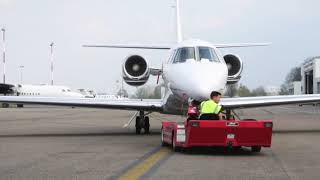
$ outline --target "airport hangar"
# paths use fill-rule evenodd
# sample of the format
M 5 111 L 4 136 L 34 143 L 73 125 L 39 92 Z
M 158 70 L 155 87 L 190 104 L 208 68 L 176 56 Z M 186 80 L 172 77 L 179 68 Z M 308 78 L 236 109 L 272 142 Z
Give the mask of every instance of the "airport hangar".
M 320 56 L 317 56 L 306 59 L 302 64 L 301 67 L 301 77 L 302 75 L 301 84 L 301 90 L 302 94 L 320 94 Z

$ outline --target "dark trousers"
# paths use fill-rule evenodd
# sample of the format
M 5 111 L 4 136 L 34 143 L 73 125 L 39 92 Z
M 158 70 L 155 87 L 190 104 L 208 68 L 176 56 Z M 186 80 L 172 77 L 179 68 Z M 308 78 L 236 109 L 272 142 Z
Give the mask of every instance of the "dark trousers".
M 200 116 L 200 120 L 219 120 L 219 118 L 218 114 L 203 114 Z

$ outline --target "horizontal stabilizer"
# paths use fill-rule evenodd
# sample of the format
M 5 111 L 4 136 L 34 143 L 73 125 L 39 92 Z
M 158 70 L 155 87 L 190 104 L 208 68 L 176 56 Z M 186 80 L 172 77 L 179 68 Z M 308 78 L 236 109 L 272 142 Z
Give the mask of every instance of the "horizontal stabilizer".
M 169 45 L 156 45 L 148 44 L 150 45 L 138 44 L 105 44 L 103 45 L 83 45 L 83 47 L 94 47 L 111 48 L 125 48 L 142 49 L 153 49 L 168 50 L 173 46 Z
M 247 47 L 252 47 L 263 46 L 267 46 L 271 44 L 269 43 L 235 43 L 233 44 L 215 44 L 213 45 L 217 48 L 232 48 Z

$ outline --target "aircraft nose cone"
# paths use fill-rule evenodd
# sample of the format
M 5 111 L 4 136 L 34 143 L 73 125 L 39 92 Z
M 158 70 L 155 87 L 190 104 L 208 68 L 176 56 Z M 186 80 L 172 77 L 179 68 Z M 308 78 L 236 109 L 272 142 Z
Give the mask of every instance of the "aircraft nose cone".
M 222 93 L 224 84 L 225 84 L 224 82 L 220 82 L 219 79 L 215 78 L 217 79 L 212 79 L 205 81 L 199 82 L 199 85 L 197 86 L 198 90 L 197 90 L 199 98 L 202 99 L 207 99 L 209 98 L 212 91 L 217 91 L 221 93 Z
M 197 81 L 195 81 L 193 88 L 194 96 L 198 99 L 204 100 L 209 98 L 212 91 L 219 91 L 221 94 L 225 86 L 227 78 L 227 67 L 222 65 L 225 65 L 223 64 L 209 64 L 211 65 L 203 66 L 199 71 L 198 69 L 198 73 L 200 77 L 197 77 Z
M 175 64 L 168 66 L 164 69 L 165 79 L 167 81 L 168 85 L 171 90 L 176 96 L 184 99 L 186 98 L 190 98 L 201 101 L 209 98 L 212 91 L 217 91 L 222 92 L 225 87 L 227 80 L 227 76 L 228 72 L 226 64 L 223 63 L 207 62 L 208 63 L 192 61 L 180 64 Z

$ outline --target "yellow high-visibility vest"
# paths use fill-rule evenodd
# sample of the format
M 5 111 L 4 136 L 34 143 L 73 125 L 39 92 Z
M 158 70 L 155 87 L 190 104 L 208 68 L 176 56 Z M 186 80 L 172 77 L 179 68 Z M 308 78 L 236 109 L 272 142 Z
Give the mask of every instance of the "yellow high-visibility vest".
M 206 100 L 208 101 L 203 101 L 201 104 L 201 114 L 219 114 L 220 110 L 221 110 L 222 106 L 218 105 L 217 103 L 212 100 Z

